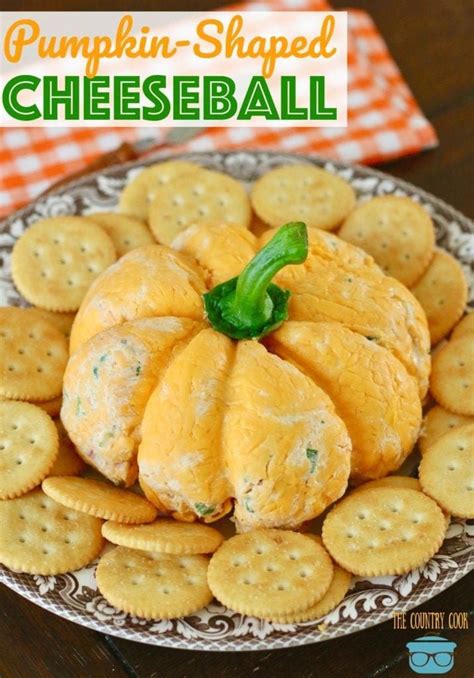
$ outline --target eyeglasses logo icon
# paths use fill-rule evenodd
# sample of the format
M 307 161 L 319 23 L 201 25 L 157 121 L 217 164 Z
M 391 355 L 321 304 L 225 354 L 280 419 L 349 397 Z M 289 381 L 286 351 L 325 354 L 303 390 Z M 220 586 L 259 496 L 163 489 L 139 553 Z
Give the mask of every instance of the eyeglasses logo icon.
M 416 674 L 427 674 L 431 675 L 448 673 L 454 667 L 454 651 L 457 646 L 457 644 L 440 636 L 424 636 L 409 642 L 406 646 L 409 652 L 409 666 Z

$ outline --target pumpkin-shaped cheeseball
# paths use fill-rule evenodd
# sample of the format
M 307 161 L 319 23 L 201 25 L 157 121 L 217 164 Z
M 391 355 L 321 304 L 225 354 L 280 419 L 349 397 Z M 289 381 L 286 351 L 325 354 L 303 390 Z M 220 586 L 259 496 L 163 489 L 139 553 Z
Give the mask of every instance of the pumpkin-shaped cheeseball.
M 95 281 L 80 309 L 71 332 L 72 354 L 65 375 L 62 420 L 81 456 L 115 483 L 129 485 L 137 478 L 149 499 L 163 511 L 181 519 L 212 521 L 233 510 L 240 529 L 259 527 L 295 527 L 315 517 L 345 492 L 350 472 L 355 482 L 381 477 L 398 468 L 414 446 L 421 422 L 421 397 L 425 394 L 429 373 L 429 338 L 426 320 L 416 300 L 402 285 L 386 277 L 367 254 L 333 235 L 314 229 L 308 234 L 304 224 L 294 222 L 261 238 L 237 226 L 214 223 L 192 227 L 178 237 L 173 248 L 154 245 L 132 250 Z

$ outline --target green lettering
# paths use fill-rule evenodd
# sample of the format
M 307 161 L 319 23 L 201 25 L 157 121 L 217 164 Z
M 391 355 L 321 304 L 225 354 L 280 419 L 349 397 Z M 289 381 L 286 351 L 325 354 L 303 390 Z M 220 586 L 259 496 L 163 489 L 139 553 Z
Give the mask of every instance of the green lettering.
M 19 75 L 9 80 L 4 87 L 2 94 L 2 98 L 3 106 L 8 115 L 13 118 L 20 121 L 30 121 L 35 120 L 41 117 L 40 111 L 35 104 L 28 106 L 22 105 L 18 100 L 19 94 L 24 90 L 35 91 L 40 83 L 40 79 L 36 76 L 24 75 Z
M 203 81 L 203 90 L 204 118 L 209 120 L 228 119 L 235 115 L 237 108 L 237 103 L 234 96 L 236 87 L 234 82 L 230 77 L 222 76 L 204 76 Z
M 326 107 L 325 102 L 325 76 L 310 76 L 310 120 L 337 120 L 337 109 Z
M 84 120 L 110 120 L 110 94 L 108 90 L 110 82 L 109 76 L 97 76 L 93 78 L 84 78 L 84 93 L 83 112 Z
M 64 76 L 64 89 L 60 89 L 58 76 L 44 76 L 43 83 L 43 116 L 44 120 L 59 120 L 59 106 L 64 106 L 64 120 L 80 120 L 79 94 L 79 76 Z
M 140 76 L 114 76 L 114 120 L 140 120 L 140 108 L 133 105 L 140 103 Z
M 175 120 L 199 120 L 199 107 L 193 104 L 199 104 L 199 92 L 192 89 L 199 87 L 199 76 L 175 76 L 173 80 L 173 116 Z
M 143 106 L 143 120 L 159 121 L 165 119 L 170 114 L 170 103 L 168 98 L 162 90 L 166 85 L 166 76 L 162 75 L 154 75 L 146 78 L 143 83 L 143 94 L 154 106 Z
M 263 76 L 253 76 L 251 80 L 238 115 L 238 120 L 249 120 L 255 116 L 262 116 L 269 120 L 278 120 L 279 116 L 270 92 L 267 82 Z
M 281 76 L 281 118 L 284 120 L 308 120 L 308 113 L 307 108 L 296 106 L 296 76 Z

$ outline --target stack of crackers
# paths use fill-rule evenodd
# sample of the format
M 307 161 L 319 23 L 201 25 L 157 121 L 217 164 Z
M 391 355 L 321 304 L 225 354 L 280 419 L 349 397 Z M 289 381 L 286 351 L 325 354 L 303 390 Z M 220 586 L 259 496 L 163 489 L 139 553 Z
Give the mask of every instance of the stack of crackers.
M 28 229 L 15 246 L 11 265 L 14 283 L 33 308 L 0 308 L 0 562 L 12 570 L 48 576 L 80 569 L 101 555 L 96 572 L 97 586 L 106 599 L 118 609 L 149 619 L 177 617 L 194 613 L 214 598 L 235 611 L 280 623 L 292 623 L 318 619 L 338 605 L 350 587 L 352 576 L 379 576 L 404 573 L 424 564 L 440 549 L 451 517 L 474 518 L 474 314 L 463 317 L 468 290 L 462 269 L 453 257 L 435 246 L 434 226 L 428 213 L 417 203 L 406 197 L 381 196 L 357 205 L 353 188 L 341 178 L 307 164 L 285 166 L 270 171 L 256 182 L 249 197 L 238 180 L 185 161 L 167 161 L 147 168 L 134 177 L 120 196 L 119 211 L 41 220 Z M 68 357 L 68 337 L 74 317 L 92 282 L 119 258 L 133 248 L 155 242 L 171 245 L 187 227 L 197 223 L 228 222 L 259 232 L 296 219 L 311 227 L 331 230 L 370 253 L 385 272 L 410 287 L 427 314 L 434 352 L 430 391 L 436 403 L 426 415 L 419 443 L 422 458 L 418 479 L 393 475 L 356 487 L 328 511 L 321 535 L 264 528 L 225 539 L 218 529 L 198 523 L 183 523 L 158 515 L 158 510 L 137 491 L 120 489 L 101 479 L 82 477 L 85 467 L 57 417 L 61 404 L 62 380 Z

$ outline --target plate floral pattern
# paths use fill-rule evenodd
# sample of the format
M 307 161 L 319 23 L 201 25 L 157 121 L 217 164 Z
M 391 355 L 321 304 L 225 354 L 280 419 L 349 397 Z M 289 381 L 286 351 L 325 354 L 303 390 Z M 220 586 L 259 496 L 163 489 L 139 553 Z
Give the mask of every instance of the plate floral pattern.
M 300 624 L 280 625 L 241 615 L 214 603 L 192 616 L 174 620 L 145 621 L 118 611 L 107 603 L 97 590 L 94 577 L 95 564 L 71 574 L 47 577 L 15 573 L 0 565 L 0 581 L 26 598 L 64 618 L 102 632 L 155 645 L 198 650 L 266 650 L 308 644 L 353 633 L 390 619 L 394 611 L 406 611 L 426 601 L 450 586 L 474 568 L 474 521 L 453 520 L 441 550 L 424 566 L 405 575 L 354 580 L 351 589 L 338 607 L 321 619 Z M 438 243 L 456 257 L 472 281 L 474 266 L 474 223 L 438 199 L 407 183 L 372 169 L 329 162 L 324 159 L 263 152 L 185 153 L 182 158 L 195 161 L 209 168 L 224 171 L 249 185 L 262 174 L 277 165 L 307 161 L 337 174 L 352 184 L 361 200 L 384 194 L 408 195 L 422 204 L 430 213 L 435 223 Z M 166 158 L 163 153 L 146 160 L 113 167 L 69 184 L 29 205 L 0 224 L 0 305 L 24 305 L 13 285 L 10 270 L 10 256 L 14 243 L 27 227 L 41 218 L 65 214 L 86 214 L 91 211 L 114 209 L 124 184 L 144 166 Z M 474 302 L 471 288 L 470 305 Z

